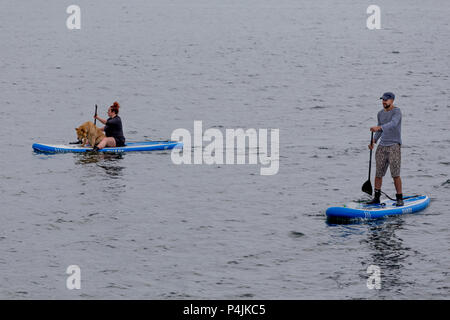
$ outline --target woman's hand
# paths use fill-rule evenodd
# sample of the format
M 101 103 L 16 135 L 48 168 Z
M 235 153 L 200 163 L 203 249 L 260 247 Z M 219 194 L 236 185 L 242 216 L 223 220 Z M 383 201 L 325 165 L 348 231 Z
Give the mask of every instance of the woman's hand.
M 106 124 L 106 120 L 101 118 L 97 115 L 94 115 L 94 119 L 95 119 L 99 120 L 102 124 Z
M 368 145 L 369 149 L 372 150 L 374 146 L 375 142 L 376 144 L 375 140 L 372 140 L 372 143 Z

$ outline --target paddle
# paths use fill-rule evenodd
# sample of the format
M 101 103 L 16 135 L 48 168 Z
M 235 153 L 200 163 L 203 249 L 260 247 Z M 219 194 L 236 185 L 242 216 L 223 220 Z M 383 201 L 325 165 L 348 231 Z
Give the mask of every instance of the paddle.
M 362 185 L 362 191 L 369 194 L 370 195 L 372 195 L 373 190 L 370 179 L 371 175 L 371 167 L 372 153 L 372 149 L 370 149 L 370 153 L 369 168 L 368 180 Z M 372 146 L 373 142 L 373 132 L 371 132 L 371 138 L 370 143 Z
M 96 103 L 95 108 L 95 116 L 97 116 L 97 108 L 98 108 Z M 94 121 L 94 125 L 96 125 L 96 120 L 97 120 L 95 117 Z

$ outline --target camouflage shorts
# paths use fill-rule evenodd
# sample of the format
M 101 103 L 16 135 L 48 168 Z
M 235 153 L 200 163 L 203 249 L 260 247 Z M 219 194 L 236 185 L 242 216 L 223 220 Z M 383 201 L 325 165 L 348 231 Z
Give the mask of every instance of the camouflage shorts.
M 376 177 L 384 177 L 386 173 L 389 165 L 390 169 L 391 177 L 396 177 L 400 176 L 401 160 L 401 144 L 395 144 L 390 146 L 384 146 L 378 145 L 375 156 L 376 162 Z

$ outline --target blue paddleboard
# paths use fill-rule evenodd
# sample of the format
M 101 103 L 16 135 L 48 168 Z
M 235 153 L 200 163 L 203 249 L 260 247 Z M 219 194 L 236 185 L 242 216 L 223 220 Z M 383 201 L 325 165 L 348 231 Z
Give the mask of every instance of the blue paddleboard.
M 387 216 L 418 212 L 426 208 L 429 204 L 430 200 L 428 196 L 421 195 L 421 196 L 404 197 L 404 206 L 397 207 L 394 200 L 385 200 L 380 203 L 382 204 L 370 205 L 363 203 L 352 202 L 346 205 L 339 207 L 331 207 L 326 210 L 326 216 L 329 218 L 337 218 L 352 219 L 356 218 L 371 219 L 375 219 Z
M 147 151 L 160 150 L 164 150 L 183 147 L 183 143 L 174 141 L 147 141 L 143 142 L 127 142 L 125 146 L 121 147 L 105 148 L 97 151 L 102 152 L 110 152 L 114 153 L 131 152 Z M 83 147 L 80 145 L 68 145 L 48 144 L 34 143 L 32 146 L 33 150 L 37 152 L 50 153 L 79 153 L 88 152 L 92 151 L 92 147 Z

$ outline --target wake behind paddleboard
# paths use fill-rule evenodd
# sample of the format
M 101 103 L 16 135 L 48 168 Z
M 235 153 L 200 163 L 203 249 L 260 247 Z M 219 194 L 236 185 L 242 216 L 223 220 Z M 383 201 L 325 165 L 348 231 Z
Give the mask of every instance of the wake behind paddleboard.
M 381 218 L 386 216 L 395 215 L 418 212 L 424 209 L 429 205 L 430 201 L 428 196 L 421 195 L 421 196 L 404 197 L 404 205 L 397 207 L 395 204 L 396 202 L 392 200 L 385 200 L 380 203 L 382 204 L 370 205 L 363 203 L 352 202 L 341 207 L 331 207 L 326 210 L 326 214 L 327 218 L 334 218 L 353 219 L 357 218 L 368 219 L 374 219 Z
M 160 150 L 166 150 L 175 148 L 182 148 L 183 143 L 174 141 L 147 141 L 143 142 L 127 142 L 125 146 L 120 147 L 103 148 L 97 152 L 110 152 L 114 153 L 131 152 L 147 151 Z M 37 152 L 50 153 L 76 153 L 91 152 L 93 147 L 83 147 L 80 145 L 62 145 L 48 144 L 34 143 L 32 146 L 33 150 Z

